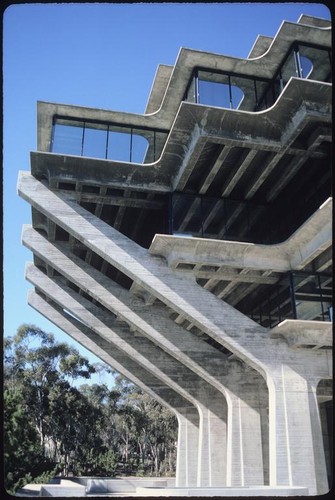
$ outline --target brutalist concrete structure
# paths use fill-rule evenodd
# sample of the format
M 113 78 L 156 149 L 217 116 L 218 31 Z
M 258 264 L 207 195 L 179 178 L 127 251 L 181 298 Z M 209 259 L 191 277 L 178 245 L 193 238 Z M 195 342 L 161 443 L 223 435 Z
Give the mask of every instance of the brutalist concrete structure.
M 259 36 L 246 60 L 181 48 L 175 66 L 159 65 L 144 115 L 38 102 L 38 151 L 31 153 L 31 172 L 20 172 L 18 194 L 32 206 L 32 225 L 23 228 L 23 244 L 33 252 L 34 262 L 27 265 L 26 278 L 35 286 L 28 299 L 32 307 L 176 413 L 179 424 L 176 494 L 245 494 L 274 491 L 278 494 L 321 494 L 328 491 L 332 468 L 331 429 L 332 372 L 331 227 L 331 33 L 329 21 L 302 15 L 297 23 L 283 22 L 274 38 Z

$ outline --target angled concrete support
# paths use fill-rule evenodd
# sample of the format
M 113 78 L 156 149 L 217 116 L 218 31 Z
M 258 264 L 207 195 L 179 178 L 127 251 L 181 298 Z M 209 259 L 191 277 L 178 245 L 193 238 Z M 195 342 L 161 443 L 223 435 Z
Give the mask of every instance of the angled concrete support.
M 83 261 L 72 254 L 65 248 L 60 249 L 56 243 L 52 244 L 27 225 L 23 232 L 23 243 L 42 259 L 102 304 L 114 314 L 129 322 L 132 328 L 140 328 L 140 332 L 223 393 L 232 412 L 228 424 L 232 430 L 237 425 L 239 430 L 229 432 L 230 448 L 234 454 L 238 454 L 241 448 L 249 449 L 249 444 L 254 444 L 258 437 L 259 442 L 252 454 L 243 453 L 243 459 L 234 459 L 230 464 L 234 463 L 234 484 L 264 484 L 263 468 L 268 469 L 268 441 L 265 435 L 261 436 L 259 412 L 263 411 L 258 396 L 261 386 L 264 394 L 262 407 L 267 406 L 266 396 L 267 392 L 264 379 L 256 372 L 243 363 L 230 361 L 225 355 L 176 324 L 164 314 L 165 310 L 154 306 L 145 306 L 142 301 L 131 296 L 128 292 Z M 237 419 L 232 409 L 239 406 Z M 217 474 L 213 465 L 213 477 Z M 246 428 L 242 433 L 241 426 Z M 219 473 L 220 481 L 223 473 Z M 248 443 L 252 435 L 252 442 Z M 220 463 L 214 460 L 213 464 Z M 251 413 L 255 418 L 251 419 Z
M 173 390 L 166 386 L 153 375 L 113 345 L 107 343 L 90 329 L 74 318 L 70 316 L 55 303 L 48 302 L 35 292 L 31 290 L 28 297 L 28 304 L 77 341 L 81 343 L 104 361 L 175 413 L 178 420 L 178 439 L 176 473 L 176 486 L 197 486 L 197 471 L 199 428 L 199 414 L 197 408 Z
M 26 172 L 19 172 L 18 193 L 33 206 L 115 267 L 155 296 L 165 304 L 184 316 L 206 333 L 249 364 L 265 374 L 262 364 L 257 355 L 267 337 L 265 329 L 249 318 L 196 284 L 184 279 L 172 270 L 168 268 L 164 262 L 156 258 L 151 257 L 146 250 L 77 204 L 70 198 L 60 193 L 56 194 Z M 245 332 L 254 337 L 252 341 L 246 340 Z
M 133 336 L 129 330 L 116 323 L 109 315 L 62 283 L 60 278 L 50 279 L 33 265 L 28 265 L 26 269 L 26 278 L 45 294 L 82 321 L 88 326 L 114 344 L 173 389 L 197 406 L 200 417 L 197 486 L 224 486 L 226 474 L 226 425 L 227 413 L 226 402 L 222 394 L 218 391 L 145 338 Z M 218 473 L 212 468 L 213 456 L 217 465 Z
M 310 378 L 294 369 L 304 359 L 310 370 L 310 377 L 328 377 L 327 370 L 317 375 L 318 362 L 328 363 L 326 351 L 314 351 L 305 356 L 294 351 L 283 338 L 271 338 L 269 332 L 221 300 L 171 269 L 159 258 L 150 256 L 144 249 L 60 193 L 54 193 L 27 173 L 22 173 L 19 182 L 19 193 L 34 207 L 112 265 L 118 269 L 149 293 L 189 321 L 233 353 L 240 359 L 266 377 L 270 396 L 269 401 L 270 414 L 269 427 L 270 485 L 282 485 L 305 486 L 306 482 L 301 475 L 308 473 L 308 484 L 311 494 L 323 492 L 324 467 L 317 468 L 310 455 L 319 457 L 321 448 L 314 445 L 313 441 L 319 434 L 315 409 L 313 418 L 298 419 L 298 408 L 305 408 L 308 415 L 313 402 L 307 382 Z M 221 364 L 226 367 L 225 356 L 217 356 L 214 364 L 208 363 L 212 354 L 206 350 L 206 360 L 202 361 L 203 351 L 187 338 L 187 346 L 180 340 L 186 338 L 184 334 L 178 340 L 176 325 L 172 328 L 171 341 L 167 322 L 158 329 L 153 327 L 153 318 L 139 314 L 139 308 L 130 306 L 103 286 L 98 291 L 99 279 L 93 278 L 93 287 L 77 285 L 105 307 L 121 318 L 176 360 L 178 365 L 192 370 L 228 399 L 230 386 L 225 387 L 225 373 L 216 368 Z M 140 348 L 129 343 L 125 350 L 152 372 L 156 370 L 163 381 L 199 407 L 204 431 L 210 422 L 205 412 L 211 409 L 209 402 L 190 394 L 189 387 L 182 386 L 185 380 L 176 382 L 173 377 L 147 357 L 143 352 L 139 356 Z M 258 416 L 265 413 L 263 407 L 256 416 L 250 401 L 245 406 L 237 400 L 232 407 L 241 414 L 241 418 L 231 419 L 237 426 L 236 431 L 232 428 L 229 435 L 232 443 L 235 437 L 247 434 L 238 430 L 240 425 L 253 421 L 256 429 L 253 436 L 260 436 L 259 426 L 264 427 Z M 243 452 L 243 440 L 241 436 L 236 449 L 231 443 L 231 450 L 236 452 L 236 460 L 231 457 L 231 464 L 241 464 L 239 481 L 244 481 L 248 473 L 248 466 L 244 459 L 248 454 Z M 102 324 L 99 333 L 118 345 L 125 344 L 110 334 L 112 330 Z M 87 311 L 90 306 L 86 304 L 74 309 L 83 322 L 87 321 Z M 63 260 L 58 262 L 60 272 L 71 281 L 72 271 L 63 269 Z M 250 419 L 242 417 L 243 412 L 252 414 L 255 418 Z M 298 439 L 292 430 L 300 423 Z M 300 388 L 295 395 L 293 385 L 300 384 Z M 51 260 L 51 266 L 57 269 L 57 262 Z M 84 270 L 85 279 L 93 275 Z M 231 392 L 240 398 L 237 388 Z M 200 458 L 209 456 L 205 449 Z M 199 463 L 200 470 L 206 470 L 206 466 Z M 95 323 L 96 329 L 97 316 L 92 312 Z M 262 445 L 256 447 L 265 449 L 264 439 Z M 298 448 L 305 449 L 304 453 L 298 452 Z M 296 371 L 298 379 L 292 376 Z M 306 448 L 300 445 L 306 441 Z

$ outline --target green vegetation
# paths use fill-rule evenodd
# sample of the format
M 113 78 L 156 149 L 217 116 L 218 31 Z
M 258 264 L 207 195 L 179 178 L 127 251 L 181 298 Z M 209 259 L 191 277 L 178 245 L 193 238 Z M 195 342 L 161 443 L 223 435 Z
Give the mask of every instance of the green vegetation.
M 5 338 L 4 389 L 4 445 L 5 487 L 12 495 L 19 488 L 30 482 L 46 482 L 56 474 L 69 475 L 113 476 L 118 474 L 155 475 L 173 474 L 175 467 L 175 450 L 177 423 L 174 415 L 157 402 L 103 364 L 92 365 L 73 348 L 66 344 L 56 342 L 53 336 L 32 325 L 22 325 L 13 338 Z M 90 378 L 98 370 L 116 379 L 112 390 L 104 384 L 88 384 L 78 385 L 78 380 Z

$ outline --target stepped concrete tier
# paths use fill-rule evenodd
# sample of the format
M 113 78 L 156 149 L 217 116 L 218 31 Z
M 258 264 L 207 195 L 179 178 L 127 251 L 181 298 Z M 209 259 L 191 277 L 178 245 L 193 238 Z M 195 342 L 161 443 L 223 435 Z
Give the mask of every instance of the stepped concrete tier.
M 28 302 L 37 311 L 174 412 L 178 421 L 177 469 L 175 487 L 138 489 L 134 495 L 221 496 L 324 494 L 329 489 L 332 467 L 330 411 L 332 398 L 332 252 L 332 204 L 330 188 L 331 136 L 331 76 L 330 65 L 331 33 L 329 21 L 302 15 L 297 24 L 284 22 L 273 39 L 260 35 L 246 60 L 182 48 L 174 66 L 159 65 L 144 115 L 38 102 L 38 152 L 31 152 L 31 172 L 19 172 L 18 193 L 32 206 L 32 225 L 24 225 L 22 242 L 33 253 L 34 261 L 26 266 L 26 278 L 36 289 L 29 293 Z M 128 138 L 129 148 L 122 157 L 113 157 L 112 142 Z M 222 90 L 218 102 L 206 102 L 206 87 L 213 85 Z M 140 140 L 147 143 L 141 160 L 137 149 Z

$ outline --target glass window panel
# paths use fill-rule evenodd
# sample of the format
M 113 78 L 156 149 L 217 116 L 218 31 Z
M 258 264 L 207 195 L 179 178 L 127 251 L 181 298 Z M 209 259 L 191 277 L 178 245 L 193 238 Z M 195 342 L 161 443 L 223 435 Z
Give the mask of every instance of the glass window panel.
M 329 308 L 332 303 L 332 280 L 329 276 L 315 275 L 309 275 L 297 273 L 294 276 L 294 284 L 296 304 L 297 316 L 298 319 L 311 320 L 329 320 Z
M 108 145 L 107 158 L 118 161 L 123 161 L 130 162 L 130 145 L 131 135 L 129 129 L 129 133 L 117 132 L 111 129 L 108 134 Z
M 311 61 L 306 57 L 300 55 L 300 61 L 302 78 L 308 78 L 313 68 L 313 65 Z
M 205 231 L 210 235 L 217 234 L 220 232 L 225 230 L 227 220 L 226 201 L 224 200 L 218 200 L 214 206 L 214 210 L 210 215 L 210 217 L 206 217 L 205 227 Z
M 297 319 L 314 320 L 322 320 L 322 312 L 323 306 L 319 292 L 318 285 L 316 277 L 310 277 L 307 279 L 303 280 L 303 286 L 298 287 L 296 284 L 295 297 L 296 295 L 296 301 Z
M 219 107 L 230 108 L 230 103 L 229 86 L 226 84 L 201 80 L 199 80 L 199 103 L 211 106 L 217 106 Z
M 168 135 L 167 133 L 147 130 L 144 130 L 143 134 L 148 142 L 148 146 L 145 154 L 144 163 L 151 163 L 159 159 L 167 139 Z
M 183 226 L 183 223 L 190 207 L 194 200 L 194 196 L 177 193 L 174 193 L 172 199 L 172 210 L 173 234 L 186 234 L 186 230 Z
M 268 106 L 272 106 L 275 102 L 277 98 L 279 95 L 279 86 L 277 81 L 277 87 L 275 87 L 274 81 L 270 86 L 270 87 L 267 94 L 267 102 Z M 277 88 L 277 92 L 276 90 Z
M 99 128 L 94 128 L 87 124 L 86 123 L 84 133 L 83 156 L 87 157 L 100 158 L 106 158 L 107 127 L 106 125 Z
M 202 225 L 203 223 L 202 218 L 202 214 L 201 197 L 194 197 L 188 210 L 187 215 L 188 222 L 185 228 L 186 233 L 190 233 L 194 236 L 202 237 Z
M 219 232 L 216 226 L 212 224 L 212 223 L 215 218 L 216 214 L 220 213 L 218 217 L 220 221 L 222 221 L 221 216 L 222 218 L 223 206 L 223 200 L 220 200 L 212 198 L 202 198 L 202 208 L 203 228 L 204 236 L 208 235 L 209 238 L 210 235 Z
M 146 138 L 142 136 L 137 134 L 133 134 L 132 139 L 132 157 L 131 161 L 134 162 L 139 163 L 143 163 L 145 158 L 148 146 L 148 142 Z
M 81 155 L 82 151 L 83 123 L 80 123 L 80 126 L 66 125 L 56 123 L 54 126 L 53 142 L 52 147 L 52 152 L 56 153 L 60 153 L 72 155 Z
M 244 95 L 243 91 L 238 87 L 234 85 L 231 85 L 229 90 L 229 80 L 227 75 L 216 75 L 217 80 L 219 77 L 224 81 L 210 81 L 206 79 L 199 79 L 199 103 L 202 104 L 227 108 L 237 109 Z

